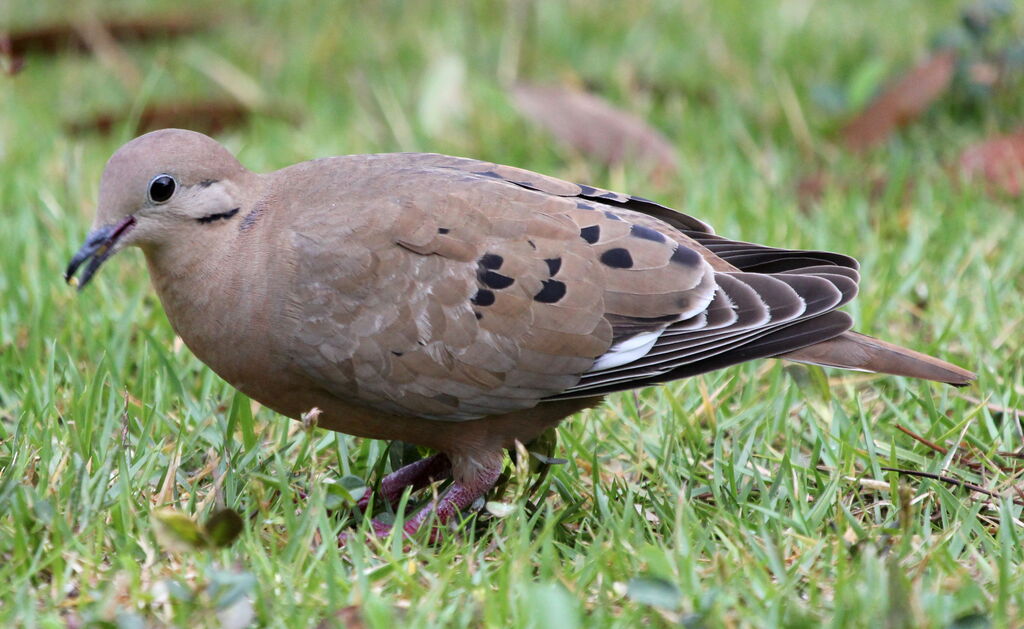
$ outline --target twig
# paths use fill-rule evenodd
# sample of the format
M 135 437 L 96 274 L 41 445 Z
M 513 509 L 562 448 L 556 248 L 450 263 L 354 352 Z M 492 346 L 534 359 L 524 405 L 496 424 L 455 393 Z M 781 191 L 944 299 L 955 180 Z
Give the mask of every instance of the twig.
M 895 427 L 915 440 L 943 454 L 947 453 L 949 450 L 918 435 L 906 428 L 898 424 Z
M 963 487 L 986 495 L 995 498 L 999 498 L 998 494 L 974 484 L 951 477 L 932 473 L 888 467 L 879 468 L 884 471 L 892 471 L 901 474 L 932 479 Z

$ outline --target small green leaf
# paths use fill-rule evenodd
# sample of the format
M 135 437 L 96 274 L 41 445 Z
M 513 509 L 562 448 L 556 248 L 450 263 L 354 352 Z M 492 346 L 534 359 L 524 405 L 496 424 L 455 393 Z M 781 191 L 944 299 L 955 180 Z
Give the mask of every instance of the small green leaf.
M 681 593 L 678 587 L 670 581 L 657 577 L 646 576 L 632 578 L 627 585 L 627 595 L 632 601 L 668 610 L 678 610 L 681 603 Z
M 368 489 L 362 479 L 356 476 L 348 475 L 336 480 L 332 479 L 325 480 L 327 492 L 325 499 L 325 507 L 330 510 L 335 510 L 347 505 L 350 506 L 355 504 L 365 494 Z
M 515 511 L 515 505 L 503 502 L 495 501 L 488 501 L 485 505 L 486 510 L 493 515 L 500 518 L 508 516 Z
M 197 523 L 183 513 L 170 509 L 163 509 L 153 512 L 154 531 L 160 544 L 170 551 L 184 551 L 207 548 L 207 539 Z
M 239 514 L 231 509 L 223 509 L 214 513 L 206 522 L 204 528 L 209 543 L 214 547 L 223 548 L 234 542 L 243 530 L 243 521 Z

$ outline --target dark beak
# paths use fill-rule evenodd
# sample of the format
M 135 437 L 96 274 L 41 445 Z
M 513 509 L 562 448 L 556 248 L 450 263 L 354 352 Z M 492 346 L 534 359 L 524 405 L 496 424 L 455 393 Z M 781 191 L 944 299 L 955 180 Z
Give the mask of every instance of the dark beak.
M 135 224 L 135 217 L 130 215 L 115 224 L 97 228 L 88 235 L 85 243 L 73 257 L 66 270 L 64 276 L 66 282 L 77 285 L 79 290 L 83 289 L 103 263 L 116 251 L 115 246 L 118 240 L 129 231 Z M 77 270 L 86 260 L 90 260 L 80 279 L 74 277 Z

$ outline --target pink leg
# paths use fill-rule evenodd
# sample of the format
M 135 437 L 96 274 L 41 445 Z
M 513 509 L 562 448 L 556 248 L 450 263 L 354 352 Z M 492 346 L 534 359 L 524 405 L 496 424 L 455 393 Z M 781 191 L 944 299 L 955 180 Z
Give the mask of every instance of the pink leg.
M 501 459 L 499 455 L 496 464 L 476 467 L 466 480 L 456 480 L 438 501 L 422 509 L 404 524 L 403 531 L 409 535 L 415 534 L 424 524 L 429 522 L 436 515 L 438 524 L 445 524 L 459 512 L 466 509 L 493 487 L 501 474 Z M 380 536 L 387 535 L 392 527 L 374 520 L 373 525 L 374 533 Z M 437 530 L 432 530 L 431 541 L 435 541 L 437 537 Z
M 381 481 L 379 494 L 377 496 L 378 502 L 382 499 L 388 504 L 393 507 L 397 506 L 406 487 L 411 487 L 413 491 L 420 489 L 437 480 L 441 480 L 451 475 L 451 462 L 445 454 L 435 454 L 401 468 L 384 477 Z M 365 511 L 368 506 L 372 493 L 368 490 L 357 504 L 361 510 Z

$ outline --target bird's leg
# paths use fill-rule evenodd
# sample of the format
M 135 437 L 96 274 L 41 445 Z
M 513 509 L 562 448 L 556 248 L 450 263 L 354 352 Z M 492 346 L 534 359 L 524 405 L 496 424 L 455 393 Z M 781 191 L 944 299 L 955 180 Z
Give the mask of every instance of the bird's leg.
M 410 487 L 414 491 L 423 488 L 435 481 L 445 479 L 451 475 L 451 462 L 445 454 L 440 453 L 416 461 L 397 470 L 386 476 L 381 480 L 379 492 L 375 496 L 393 507 L 397 505 L 406 487 Z M 373 492 L 367 491 L 356 504 L 364 512 L 369 504 Z
M 457 513 L 469 507 L 493 487 L 499 478 L 502 467 L 502 459 L 500 454 L 496 457 L 484 457 L 484 460 L 458 460 L 455 464 L 455 481 L 440 499 L 417 512 L 403 527 L 404 533 L 410 535 L 414 534 L 435 516 L 438 524 L 446 524 Z M 390 532 L 391 526 L 379 522 L 373 521 L 373 529 L 376 535 L 385 535 Z M 431 541 L 436 540 L 436 529 L 431 535 Z

